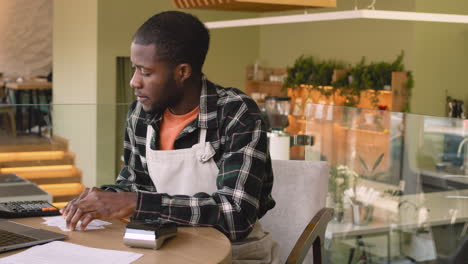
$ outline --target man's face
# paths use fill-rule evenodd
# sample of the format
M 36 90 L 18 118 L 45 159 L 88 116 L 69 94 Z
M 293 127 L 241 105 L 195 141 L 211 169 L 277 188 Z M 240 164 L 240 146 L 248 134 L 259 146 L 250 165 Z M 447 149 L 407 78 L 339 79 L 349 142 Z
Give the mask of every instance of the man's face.
M 130 86 L 135 89 L 135 95 L 142 106 L 144 111 L 148 113 L 153 113 L 157 111 L 161 111 L 167 108 L 176 105 L 181 96 L 181 88 L 174 79 L 174 69 L 170 66 L 168 62 L 162 60 L 158 60 L 157 53 L 157 48 L 155 44 L 145 45 L 136 44 L 132 42 L 131 47 L 131 62 L 135 70 L 132 78 L 130 82 Z

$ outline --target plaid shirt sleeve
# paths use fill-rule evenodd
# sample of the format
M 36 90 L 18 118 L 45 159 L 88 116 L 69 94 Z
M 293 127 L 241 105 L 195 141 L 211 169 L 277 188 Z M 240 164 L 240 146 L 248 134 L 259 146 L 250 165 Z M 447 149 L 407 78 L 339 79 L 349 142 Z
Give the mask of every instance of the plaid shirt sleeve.
M 229 119 L 225 126 L 219 129 L 219 133 L 224 134 L 225 140 L 223 152 L 219 162 L 219 172 L 217 178 L 218 191 L 210 195 L 203 193 L 199 193 L 192 196 L 171 196 L 167 194 L 141 190 L 137 190 L 137 208 L 133 219 L 145 219 L 164 218 L 183 225 L 213 227 L 221 231 L 232 241 L 243 239 L 251 232 L 259 214 L 260 200 L 262 193 L 262 186 L 267 173 L 266 167 L 270 165 L 267 159 L 267 141 L 266 128 L 264 122 L 256 112 L 249 112 L 246 104 L 242 104 Z
M 137 103 L 135 102 L 131 106 L 127 116 L 126 127 L 124 142 L 124 166 L 117 177 L 116 184 L 101 186 L 101 189 L 109 191 L 120 192 L 135 192 L 138 190 L 156 191 L 156 189 L 148 176 L 144 166 L 141 160 L 141 154 L 137 145 L 145 144 L 147 138 L 140 137 L 135 134 L 137 126 L 141 126 L 141 124 L 144 119 L 145 114 L 141 109 L 136 107 Z

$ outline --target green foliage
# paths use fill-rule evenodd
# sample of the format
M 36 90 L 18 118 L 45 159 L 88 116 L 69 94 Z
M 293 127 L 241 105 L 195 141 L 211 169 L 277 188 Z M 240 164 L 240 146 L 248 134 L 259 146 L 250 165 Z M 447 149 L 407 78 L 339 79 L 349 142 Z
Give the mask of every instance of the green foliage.
M 391 85 L 392 76 L 392 72 L 404 72 L 404 67 L 402 63 L 404 56 L 403 50 L 394 62 L 390 64 L 385 62 L 373 63 L 367 66 L 367 82 L 368 88 L 378 91 L 383 90 L 385 85 Z
M 302 84 L 308 84 L 310 81 L 310 76 L 312 75 L 315 68 L 315 61 L 313 57 L 308 57 L 300 56 L 295 62 L 293 67 L 287 69 L 287 77 L 284 84 L 283 88 L 296 88 Z
M 362 167 L 363 167 L 366 173 L 365 174 L 367 175 L 362 175 L 368 177 L 371 179 L 377 180 L 379 178 L 387 175 L 387 173 L 385 172 L 376 173 L 376 171 L 379 166 L 383 160 L 384 156 L 384 153 L 382 153 L 376 160 L 372 166 L 372 168 L 369 168 L 369 167 L 360 155 L 358 155 L 358 158 Z
M 310 84 L 314 86 L 314 87 L 323 86 L 330 86 L 332 82 L 333 73 L 335 69 L 342 69 L 343 65 L 334 61 L 326 61 L 322 62 L 319 62 L 316 66 L 315 71 L 312 75 Z
M 346 76 L 332 84 L 336 88 L 340 88 L 340 95 L 345 96 L 349 105 L 347 106 L 354 106 L 359 103 L 361 91 L 371 89 L 375 91 L 372 95 L 371 102 L 375 108 L 377 107 L 379 102 L 378 98 L 379 92 L 383 90 L 386 85 L 391 85 L 392 76 L 392 72 L 400 72 L 405 71 L 403 63 L 404 55 L 403 50 L 393 63 L 381 62 L 366 64 L 366 60 L 364 56 L 360 62 L 353 67 L 351 67 L 349 72 Z M 408 72 L 409 81 L 405 84 L 409 91 L 414 84 L 411 72 Z
M 308 57 L 300 56 L 295 62 L 293 67 L 287 69 L 287 77 L 283 86 L 283 88 L 297 88 L 301 85 L 312 85 L 316 90 L 320 86 L 330 86 L 332 82 L 333 73 L 335 69 L 343 69 L 343 64 L 333 61 L 320 61 L 312 57 Z

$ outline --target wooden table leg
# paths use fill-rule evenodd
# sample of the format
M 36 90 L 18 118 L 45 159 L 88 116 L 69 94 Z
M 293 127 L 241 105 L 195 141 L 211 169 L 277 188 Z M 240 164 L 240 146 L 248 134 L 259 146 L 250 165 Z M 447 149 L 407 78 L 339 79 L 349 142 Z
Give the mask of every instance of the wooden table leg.
M 20 90 L 15 90 L 14 93 L 15 97 L 16 111 L 17 127 L 19 131 L 22 131 L 23 129 L 23 118 L 22 105 L 21 107 L 22 101 L 22 94 Z
M 52 111 L 52 103 L 51 105 L 52 99 L 52 90 L 44 90 L 44 93 L 46 97 L 47 110 L 48 120 L 49 121 L 48 125 L 50 126 L 50 131 L 49 131 L 51 138 L 53 135 L 53 128 Z
M 35 109 L 35 116 L 37 121 L 38 129 L 38 135 L 41 136 L 42 136 L 42 129 L 41 125 L 42 117 L 41 107 L 40 96 L 41 95 L 40 91 L 36 91 L 38 90 L 34 91 L 33 92 L 36 98 L 36 103 L 35 105 L 37 109 Z
M 29 109 L 28 124 L 28 131 L 31 135 L 32 129 L 32 125 L 33 107 L 34 104 L 33 99 L 33 91 L 31 90 L 27 92 L 29 92 L 29 106 L 28 111 Z

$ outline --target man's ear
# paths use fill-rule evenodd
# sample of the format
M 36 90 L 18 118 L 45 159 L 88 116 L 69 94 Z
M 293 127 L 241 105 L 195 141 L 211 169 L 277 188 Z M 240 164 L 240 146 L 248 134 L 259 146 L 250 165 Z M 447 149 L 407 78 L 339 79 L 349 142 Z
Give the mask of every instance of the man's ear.
M 174 72 L 175 76 L 174 75 L 175 79 L 176 80 L 182 84 L 188 79 L 191 77 L 192 73 L 192 68 L 190 64 L 184 63 L 176 66 L 176 68 Z

